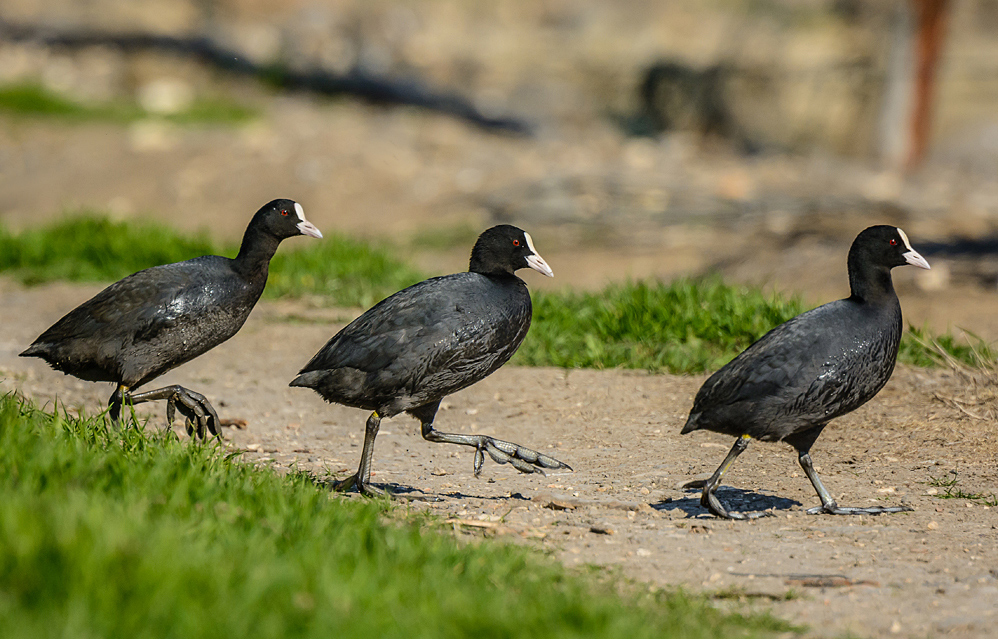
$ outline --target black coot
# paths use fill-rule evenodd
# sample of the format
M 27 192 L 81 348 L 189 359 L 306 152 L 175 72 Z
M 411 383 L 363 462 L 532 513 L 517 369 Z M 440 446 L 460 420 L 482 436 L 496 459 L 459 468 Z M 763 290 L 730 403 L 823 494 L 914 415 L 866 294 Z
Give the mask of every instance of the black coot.
M 902 331 L 901 309 L 891 281 L 891 268 L 907 264 L 929 269 L 927 261 L 913 250 L 904 232 L 892 226 L 867 227 L 852 243 L 847 261 L 852 296 L 808 311 L 775 328 L 710 377 L 700 389 L 682 434 L 704 429 L 739 437 L 725 459 L 705 485 L 700 502 L 718 517 L 741 519 L 759 517 L 762 513 L 744 514 L 728 512 L 714 494 L 725 472 L 753 438 L 765 441 L 785 441 L 797 449 L 800 463 L 823 503 L 807 513 L 873 514 L 902 511 L 907 508 L 848 508 L 838 506 L 823 486 L 812 465 L 809 450 L 828 422 L 861 406 L 875 396 L 890 378 L 895 364 Z
M 134 390 L 171 369 L 198 356 L 230 338 L 240 329 L 265 288 L 270 261 L 282 239 L 298 235 L 322 238 L 320 231 L 306 219 L 300 203 L 281 198 L 264 205 L 249 223 L 236 259 L 208 255 L 182 262 L 145 269 L 116 282 L 63 317 L 19 355 L 40 357 L 58 370 L 85 380 L 114 382 L 117 386 L 109 401 L 111 418 L 118 420 L 123 401 L 135 403 L 167 399 L 167 422 L 172 422 L 177 409 L 187 418 L 187 430 L 204 437 L 206 430 L 218 435 L 219 424 L 216 412 L 204 396 L 177 385 L 135 394 Z
M 513 273 L 526 266 L 553 277 L 551 269 L 534 249 L 530 235 L 513 226 L 501 225 L 487 230 L 479 237 L 471 253 L 469 272 L 428 279 L 405 289 L 378 303 L 335 335 L 300 372 L 290 386 L 310 387 L 328 401 L 373 411 L 367 421 L 362 457 L 357 474 L 335 485 L 339 491 L 355 486 L 364 494 L 381 492 L 370 486 L 371 460 L 381 419 L 407 412 L 421 422 L 422 436 L 429 441 L 475 446 L 474 473 L 479 475 L 486 451 L 498 464 L 508 462 L 522 472 L 543 472 L 541 468 L 569 468 L 564 463 L 532 450 L 487 436 L 441 433 L 432 426 L 442 398 L 482 380 L 510 359 L 524 338 L 531 322 L 531 300 L 525 283 Z

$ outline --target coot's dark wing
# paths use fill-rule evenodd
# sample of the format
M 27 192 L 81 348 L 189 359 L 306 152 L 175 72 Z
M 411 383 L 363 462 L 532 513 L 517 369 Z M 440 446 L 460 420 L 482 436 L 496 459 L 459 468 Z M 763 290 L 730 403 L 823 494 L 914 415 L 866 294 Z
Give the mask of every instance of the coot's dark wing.
M 185 362 L 231 336 L 242 325 L 242 320 L 227 323 L 219 314 L 230 314 L 228 309 L 219 310 L 219 298 L 242 293 L 234 283 L 226 257 L 205 256 L 184 262 L 154 267 L 138 272 L 111 285 L 69 313 L 42 334 L 23 354 L 41 356 L 57 369 L 97 381 L 119 381 L 137 385 L 151 373 L 168 369 Z
M 183 270 L 155 267 L 132 275 L 109 286 L 94 297 L 71 311 L 43 333 L 34 343 L 57 343 L 80 339 L 89 339 L 110 331 L 124 335 L 127 331 L 143 334 L 174 322 L 176 313 L 170 311 L 170 303 L 186 288 L 191 274 Z
M 362 382 L 351 376 L 350 388 L 337 389 L 347 395 L 361 394 L 388 399 L 402 392 L 413 395 L 447 394 L 481 379 L 509 359 L 518 346 L 529 325 L 530 305 L 526 288 L 519 280 L 506 286 L 498 286 L 488 277 L 475 273 L 462 273 L 427 280 L 397 293 L 377 304 L 334 336 L 299 373 L 309 379 L 308 373 L 350 369 L 367 373 Z
M 722 432 L 737 431 L 766 439 L 781 438 L 799 424 L 825 421 L 840 413 L 854 393 L 841 373 L 855 367 L 857 358 L 871 357 L 859 352 L 866 338 L 865 326 L 856 322 L 858 310 L 852 301 L 839 300 L 802 314 L 775 328 L 710 377 L 697 394 L 688 427 L 716 428 Z M 770 429 L 776 420 L 784 420 L 779 433 L 756 434 L 757 428 Z M 858 379 L 857 386 L 865 386 Z M 861 395 L 864 389 L 856 389 Z
M 95 336 L 113 334 L 121 336 L 130 336 L 139 341 L 150 339 L 164 329 L 170 328 L 186 317 L 196 317 L 202 313 L 210 299 L 202 289 L 219 265 L 217 261 L 226 259 L 208 256 L 184 262 L 153 267 L 133 274 L 111 285 L 63 317 L 37 339 L 35 343 L 53 343 L 77 339 L 91 339 Z

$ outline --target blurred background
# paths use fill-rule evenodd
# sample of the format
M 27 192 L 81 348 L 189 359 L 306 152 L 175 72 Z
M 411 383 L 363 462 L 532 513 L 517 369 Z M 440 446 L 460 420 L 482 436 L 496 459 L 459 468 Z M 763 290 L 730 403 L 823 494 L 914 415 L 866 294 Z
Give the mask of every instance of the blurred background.
M 479 230 L 502 221 L 529 230 L 557 276 L 553 282 L 530 278 L 530 286 L 599 288 L 614 280 L 720 272 L 724 278 L 801 293 L 809 303 L 824 302 L 846 293 L 845 252 L 858 231 L 874 222 L 901 225 L 934 268 L 924 274 L 901 268 L 895 277 L 909 322 L 943 328 L 967 328 L 991 340 L 998 335 L 998 0 L 709 0 L 698 2 L 635 0 L 434 0 L 399 2 L 370 0 L 4 0 L 0 13 L 0 219 L 9 229 L 24 229 L 85 208 L 120 218 L 149 218 L 238 240 L 252 211 L 276 196 L 296 199 L 319 228 L 392 243 L 424 271 L 438 273 L 466 269 L 468 251 Z

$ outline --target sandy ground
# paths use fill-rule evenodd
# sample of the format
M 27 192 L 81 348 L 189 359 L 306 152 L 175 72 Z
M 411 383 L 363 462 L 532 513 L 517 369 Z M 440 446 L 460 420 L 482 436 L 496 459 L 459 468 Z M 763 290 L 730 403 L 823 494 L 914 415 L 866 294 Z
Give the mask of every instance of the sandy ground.
M 950 371 L 901 369 L 875 401 L 830 425 L 812 451 L 816 466 L 834 496 L 844 505 L 909 504 L 914 512 L 873 517 L 807 516 L 802 510 L 819 502 L 788 446 L 755 442 L 736 464 L 718 495 L 734 509 L 770 509 L 775 516 L 749 522 L 724 522 L 711 517 L 699 506 L 699 494 L 679 488 L 681 483 L 713 470 L 730 447 L 730 438 L 708 433 L 678 436 L 702 376 L 651 375 L 621 371 L 570 371 L 507 366 L 480 384 L 448 398 L 437 418 L 438 429 L 489 434 L 541 450 L 570 464 L 576 471 L 527 476 L 488 460 L 480 478 L 472 476 L 472 450 L 422 441 L 415 421 L 405 416 L 383 422 L 374 457 L 374 482 L 406 495 L 438 499 L 410 504 L 452 521 L 456 534 L 498 536 L 547 549 L 568 565 L 599 564 L 654 586 L 680 586 L 716 594 L 719 607 L 740 602 L 810 627 L 812 636 L 990 637 L 998 614 L 998 510 L 974 499 L 940 499 L 945 490 L 931 485 L 933 478 L 957 479 L 956 487 L 970 493 L 994 493 L 998 484 L 998 433 L 993 422 L 973 419 L 938 398 L 966 395 L 967 383 Z M 224 419 L 245 419 L 246 428 L 225 428 L 225 440 L 251 458 L 283 468 L 295 463 L 320 475 L 346 476 L 357 468 L 366 415 L 360 411 L 326 404 L 312 392 L 285 386 L 301 365 L 351 316 L 351 311 L 317 310 L 290 303 L 261 303 L 241 332 L 226 344 L 161 378 L 162 383 L 181 383 L 206 394 Z M 42 403 L 99 409 L 110 395 L 110 385 L 86 383 L 50 370 L 43 362 L 16 356 L 40 331 L 99 288 L 56 284 L 30 290 L 0 279 L 0 388 L 18 390 Z M 164 407 L 158 404 L 139 407 L 155 426 L 164 426 Z

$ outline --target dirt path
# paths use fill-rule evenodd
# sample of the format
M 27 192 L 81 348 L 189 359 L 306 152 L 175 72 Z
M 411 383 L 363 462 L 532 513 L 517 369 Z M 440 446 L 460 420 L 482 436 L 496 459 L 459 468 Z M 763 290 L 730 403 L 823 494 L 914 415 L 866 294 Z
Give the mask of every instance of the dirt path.
M 706 516 L 695 493 L 678 489 L 678 484 L 715 468 L 731 444 L 729 438 L 703 432 L 680 438 L 679 430 L 702 378 L 615 371 L 570 371 L 505 367 L 487 380 L 448 399 L 437 420 L 440 429 L 491 434 L 548 452 L 572 465 L 576 472 L 526 476 L 488 461 L 480 479 L 473 478 L 471 451 L 422 441 L 415 421 L 403 416 L 383 423 L 374 458 L 375 482 L 441 499 L 410 506 L 453 519 L 460 534 L 499 535 L 550 549 L 569 566 L 590 563 L 618 567 L 624 575 L 660 586 L 678 585 L 718 593 L 718 604 L 740 599 L 810 628 L 816 636 L 990 637 L 998 614 L 998 511 L 977 500 L 938 498 L 945 490 L 928 485 L 932 478 L 957 478 L 957 487 L 971 493 L 994 493 L 998 487 L 998 433 L 993 423 L 969 419 L 932 396 L 958 394 L 965 387 L 948 372 L 901 369 L 876 400 L 830 427 L 815 446 L 814 459 L 831 492 L 845 505 L 910 503 L 915 512 L 877 517 L 805 516 L 801 510 L 818 502 L 788 446 L 756 443 L 741 457 L 719 494 L 734 508 L 772 509 L 776 516 L 751 522 L 725 522 Z M 252 459 L 345 475 L 358 464 L 365 415 L 360 411 L 324 404 L 315 393 L 285 386 L 299 368 L 341 324 L 348 312 L 311 310 L 280 303 L 264 303 L 233 340 L 161 379 L 204 391 L 225 418 L 245 419 L 246 429 L 227 428 L 224 436 Z M 109 385 L 85 383 L 49 370 L 42 362 L 15 357 L 19 351 L 61 314 L 94 293 L 98 288 L 55 285 L 26 290 L 5 281 L 0 284 L 0 389 L 16 388 L 40 402 L 53 401 L 96 410 L 110 394 Z M 140 407 L 162 425 L 163 406 Z M 286 322 L 290 314 L 310 321 Z

